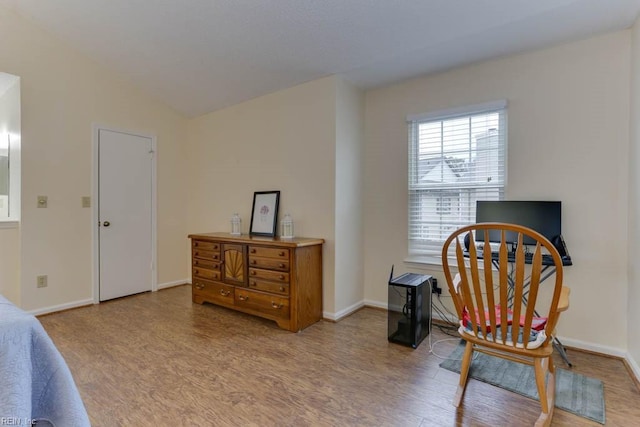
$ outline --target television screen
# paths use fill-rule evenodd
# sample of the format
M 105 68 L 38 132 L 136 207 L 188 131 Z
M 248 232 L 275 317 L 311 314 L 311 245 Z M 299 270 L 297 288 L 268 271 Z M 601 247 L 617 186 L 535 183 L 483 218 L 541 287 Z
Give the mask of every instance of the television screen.
M 557 201 L 476 201 L 476 223 L 489 222 L 500 222 L 516 224 L 528 227 L 538 232 L 551 241 L 561 234 L 561 202 Z M 496 231 L 491 231 L 489 237 L 491 242 L 500 242 L 500 234 Z M 516 237 L 515 233 L 507 233 L 507 242 L 516 242 Z M 536 243 L 531 239 L 524 236 L 523 244 L 532 245 Z M 476 241 L 483 241 L 485 237 L 480 235 L 476 236 Z

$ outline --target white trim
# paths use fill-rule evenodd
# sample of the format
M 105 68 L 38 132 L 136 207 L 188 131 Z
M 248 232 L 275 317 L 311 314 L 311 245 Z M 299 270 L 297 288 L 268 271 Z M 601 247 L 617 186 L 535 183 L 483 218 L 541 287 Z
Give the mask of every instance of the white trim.
M 126 134 L 151 139 L 151 145 L 153 154 L 151 165 L 151 191 L 152 195 L 151 206 L 152 248 L 151 259 L 151 291 L 158 291 L 157 276 L 157 162 L 157 137 L 153 135 L 110 127 L 94 123 L 92 133 L 92 214 L 92 284 L 93 302 L 99 304 L 99 243 L 98 239 L 99 199 L 98 200 L 99 192 L 99 158 L 98 153 L 99 131 L 102 130 Z
M 419 255 L 415 254 L 416 255 L 409 255 L 403 260 L 406 265 L 414 265 L 419 267 L 430 266 L 437 266 L 442 267 L 442 255 L 428 254 Z
M 35 316 L 57 312 L 70 309 L 75 308 L 92 305 L 94 304 L 94 300 L 92 299 L 87 299 L 75 301 L 58 305 L 46 307 L 41 308 L 27 311 L 27 313 Z
M 94 305 L 99 303 L 99 249 L 98 230 L 97 226 L 99 215 L 99 202 L 98 198 L 99 190 L 99 152 L 98 147 L 99 131 L 102 127 L 93 123 L 92 136 L 92 154 L 91 199 L 92 200 L 91 207 L 91 228 L 92 250 L 92 296 Z
M 640 367 L 628 352 L 618 348 L 599 345 L 600 344 L 591 343 L 559 336 L 557 337 L 563 345 L 577 349 L 589 351 L 600 354 L 605 355 L 622 358 L 626 361 L 633 372 L 637 381 L 640 381 Z M 364 300 L 364 307 L 372 307 L 386 309 L 388 310 L 388 304 L 377 301 L 369 300 Z M 457 318 L 443 318 L 439 313 L 435 313 L 431 309 L 431 319 L 443 321 L 454 324 L 458 322 Z M 325 318 L 336 320 L 332 318 L 325 314 Z M 571 360 L 571 355 L 569 354 L 569 360 Z
M 168 282 L 163 283 L 157 285 L 157 290 L 165 289 L 177 286 L 183 285 L 190 284 L 190 281 L 187 279 L 181 279 L 183 280 L 179 280 Z
M 426 121 L 448 119 L 460 116 L 468 115 L 495 110 L 505 109 L 507 106 L 507 99 L 466 106 L 452 108 L 428 113 L 408 115 L 406 119 L 407 122 Z
M 364 300 L 364 306 L 369 307 L 380 308 L 386 310 L 388 310 L 388 304 L 387 302 L 383 302 L 371 300 Z
M 572 347 L 578 349 L 585 350 L 593 352 L 622 358 L 626 358 L 627 352 L 619 348 L 611 347 L 589 342 L 586 342 L 565 337 L 557 336 L 558 340 L 565 346 Z M 570 354 L 569 357 L 570 360 Z
M 566 346 L 601 354 L 622 358 L 626 360 L 635 375 L 637 380 L 640 381 L 640 367 L 637 362 L 633 359 L 629 353 L 621 349 L 573 339 L 559 336 L 557 338 Z M 371 300 L 365 300 L 336 313 L 323 312 L 323 318 L 334 321 L 338 321 L 363 307 L 368 307 L 379 308 L 388 310 L 388 303 Z M 456 323 L 457 319 L 442 318 L 438 313 L 434 313 L 432 309 L 431 315 L 433 319 L 444 321 L 451 323 Z
M 605 346 L 593 343 L 576 340 L 569 338 L 558 336 L 559 341 L 565 346 L 572 347 L 580 350 L 584 350 L 605 355 L 622 358 L 627 362 L 632 371 L 632 373 L 635 377 L 636 381 L 640 381 L 640 366 L 627 351 L 614 347 Z M 568 357 L 571 361 L 571 355 L 569 352 Z
M 152 150 L 151 173 L 151 221 L 152 233 L 151 238 L 152 250 L 151 256 L 152 262 L 151 281 L 152 279 L 151 288 L 152 292 L 158 290 L 157 247 L 157 137 L 154 135 L 150 135 Z
M 7 221 L 0 221 L 0 229 L 8 229 L 19 228 L 20 222 L 21 221 L 14 221 L 11 220 Z
M 329 312 L 323 311 L 323 318 L 328 319 L 334 321 L 338 321 L 347 316 L 355 312 L 365 306 L 364 301 L 360 301 L 346 308 L 335 313 L 331 313 Z
M 640 382 L 640 367 L 637 362 L 633 359 L 629 353 L 627 353 L 625 359 L 629 365 L 635 376 L 637 381 Z

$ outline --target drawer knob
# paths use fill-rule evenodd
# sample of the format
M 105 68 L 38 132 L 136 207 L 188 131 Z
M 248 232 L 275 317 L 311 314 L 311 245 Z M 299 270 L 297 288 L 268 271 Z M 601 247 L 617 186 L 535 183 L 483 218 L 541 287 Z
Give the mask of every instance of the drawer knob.
M 252 260 L 251 262 L 253 265 L 257 264 L 257 261 L 256 260 Z
M 198 247 L 199 245 L 198 241 L 197 243 L 196 241 L 194 244 L 194 247 Z
M 280 275 L 279 278 L 280 280 L 284 280 L 285 278 L 285 276 L 284 275 Z
M 285 268 L 285 265 L 282 263 L 280 263 L 279 266 L 279 268 Z
M 194 269 L 194 273 L 197 275 L 199 275 L 200 274 L 198 269 Z
M 194 260 L 194 265 L 199 265 L 199 261 L 198 260 Z
M 284 290 L 286 289 L 282 286 L 280 286 L 279 290 L 282 292 L 286 291 Z
M 197 288 L 195 289 L 202 290 L 204 287 L 204 285 L 200 283 L 196 282 L 194 286 Z
M 240 295 L 239 294 L 238 299 L 241 301 L 246 301 L 250 298 L 248 296 Z
M 252 248 L 250 252 L 255 254 L 256 253 L 256 249 L 254 248 Z
M 279 304 L 274 302 L 271 302 L 271 304 L 272 308 L 277 309 L 281 309 L 283 306 L 283 304 Z
M 284 250 L 283 252 L 282 250 L 280 253 L 279 251 L 279 256 L 284 256 L 285 254 Z
M 251 287 L 252 286 L 256 286 L 256 282 L 255 281 L 251 281 L 253 282 L 250 282 Z
M 251 275 L 256 275 L 256 271 L 251 271 Z
M 223 289 L 221 289 L 220 292 L 221 295 L 224 296 L 228 296 L 230 293 L 230 291 L 226 291 Z

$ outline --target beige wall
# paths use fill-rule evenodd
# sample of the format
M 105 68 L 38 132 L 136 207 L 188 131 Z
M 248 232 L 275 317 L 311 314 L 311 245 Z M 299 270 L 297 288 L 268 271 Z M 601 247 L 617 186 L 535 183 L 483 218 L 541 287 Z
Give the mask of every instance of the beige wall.
M 508 99 L 508 176 L 507 199 L 561 200 L 563 204 L 563 233 L 575 265 L 565 269 L 566 283 L 572 288 L 571 307 L 561 320 L 559 334 L 570 338 L 571 343 L 603 349 L 625 350 L 627 345 L 627 210 L 629 126 L 630 32 L 623 31 L 530 53 L 507 57 L 371 91 L 366 94 L 365 233 L 365 296 L 367 300 L 386 302 L 388 267 L 394 262 L 399 273 L 407 252 L 407 143 L 405 116 L 501 99 Z M 432 266 L 425 270 L 439 278 L 440 286 L 445 286 L 440 267 Z M 416 270 L 416 265 L 405 265 L 405 270 Z
M 632 31 L 631 70 L 631 86 L 630 143 L 629 168 L 630 172 L 629 187 L 629 230 L 628 234 L 629 272 L 629 284 L 627 304 L 628 344 L 628 351 L 633 360 L 632 364 L 638 377 L 640 376 L 640 329 L 636 326 L 640 320 L 638 309 L 640 305 L 640 263 L 635 255 L 640 252 L 640 171 L 638 165 L 640 165 L 640 19 L 637 19 Z
M 182 145 L 186 137 L 186 119 L 148 97 L 100 66 L 89 61 L 10 11 L 0 8 L 0 62 L 1 70 L 21 77 L 22 103 L 22 191 L 21 249 L 17 244 L 13 251 L 20 251 L 21 268 L 21 307 L 30 310 L 39 310 L 90 301 L 92 294 L 91 209 L 81 208 L 80 197 L 92 194 L 92 124 L 97 124 L 156 135 L 158 143 L 158 283 L 163 284 L 186 279 L 186 193 L 186 152 Z M 39 274 L 48 274 L 48 288 L 36 289 L 35 280 Z M 48 195 L 48 209 L 36 209 L 36 195 Z M 0 271 L 10 267 L 9 261 L 3 257 L 0 261 Z
M 20 260 L 19 256 L 20 240 L 19 227 L 12 228 L 0 228 L 0 294 L 7 298 L 15 304 L 20 305 L 20 287 L 19 282 Z
M 230 229 L 230 218 L 235 211 L 242 217 L 243 233 L 249 233 L 253 192 L 258 191 L 281 190 L 279 218 L 289 212 L 293 217 L 296 236 L 323 237 L 326 242 L 323 251 L 324 297 L 324 312 L 334 312 L 335 210 L 336 167 L 335 163 L 336 143 L 336 77 L 329 77 L 301 85 L 202 116 L 189 122 L 189 154 L 188 217 L 189 232 L 226 231 Z
M 335 240 L 336 244 L 335 269 L 335 317 L 339 318 L 364 304 L 364 255 L 362 250 L 364 229 L 362 219 L 364 214 L 363 207 L 364 99 L 363 93 L 342 80 L 338 80 L 336 95 L 337 106 L 336 121 L 336 183 Z

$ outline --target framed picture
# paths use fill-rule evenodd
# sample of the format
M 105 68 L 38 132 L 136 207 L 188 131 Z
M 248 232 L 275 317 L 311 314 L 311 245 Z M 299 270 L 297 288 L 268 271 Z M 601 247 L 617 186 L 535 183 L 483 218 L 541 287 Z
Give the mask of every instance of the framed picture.
M 276 234 L 279 199 L 280 191 L 267 191 L 263 192 L 254 192 L 250 229 L 250 235 L 255 235 L 275 237 Z

